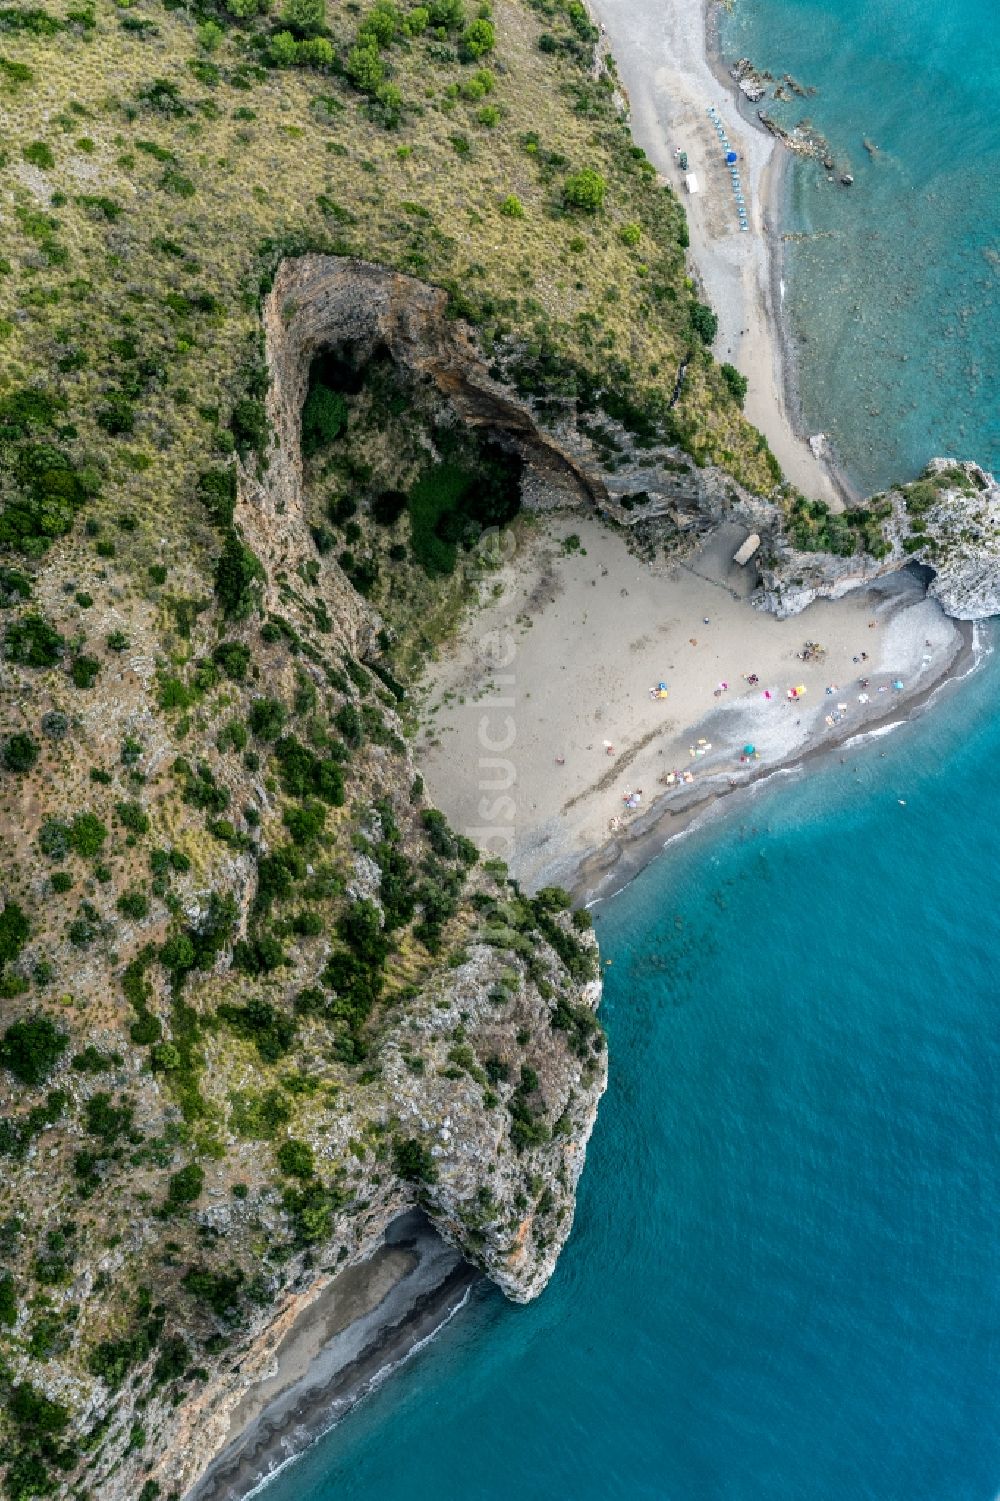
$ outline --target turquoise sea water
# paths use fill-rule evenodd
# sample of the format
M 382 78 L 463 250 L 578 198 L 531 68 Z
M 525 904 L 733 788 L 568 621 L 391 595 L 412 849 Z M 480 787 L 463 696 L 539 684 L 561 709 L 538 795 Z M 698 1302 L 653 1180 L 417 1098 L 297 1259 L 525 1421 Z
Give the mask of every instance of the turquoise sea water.
M 723 53 L 730 60 L 744 54 L 779 76 L 786 73 L 819 90 L 815 98 L 767 106 L 787 124 L 810 117 L 857 179 L 850 190 L 828 184 L 817 163 L 794 164 L 784 228 L 810 237 L 786 247 L 787 304 L 797 343 L 804 420 L 808 431 L 827 430 L 847 471 L 867 493 L 896 479 L 913 477 L 936 453 L 976 459 L 988 467 L 1000 467 L 1000 127 L 1000 5 L 991 0 L 737 0 L 722 29 Z M 863 147 L 865 136 L 880 148 L 873 160 Z
M 988 1501 L 1000 1492 L 1000 921 L 995 875 L 1000 859 L 1000 658 L 993 657 L 939 712 L 764 791 L 715 826 L 683 840 L 601 912 L 611 1076 L 581 1187 L 576 1226 L 547 1292 L 523 1310 L 486 1291 L 398 1375 L 274 1484 L 269 1501 L 760 1501 Z

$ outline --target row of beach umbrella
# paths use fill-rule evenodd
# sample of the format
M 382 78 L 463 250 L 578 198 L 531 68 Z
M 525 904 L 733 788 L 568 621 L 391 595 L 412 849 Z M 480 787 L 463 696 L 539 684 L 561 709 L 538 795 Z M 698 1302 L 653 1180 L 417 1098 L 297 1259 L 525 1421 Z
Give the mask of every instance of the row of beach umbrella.
M 731 146 L 723 123 L 714 105 L 709 105 L 707 112 L 715 128 L 723 149 L 725 164 L 729 170 L 735 199 L 741 232 L 747 232 L 749 228 L 747 212 L 738 165 L 738 156 Z

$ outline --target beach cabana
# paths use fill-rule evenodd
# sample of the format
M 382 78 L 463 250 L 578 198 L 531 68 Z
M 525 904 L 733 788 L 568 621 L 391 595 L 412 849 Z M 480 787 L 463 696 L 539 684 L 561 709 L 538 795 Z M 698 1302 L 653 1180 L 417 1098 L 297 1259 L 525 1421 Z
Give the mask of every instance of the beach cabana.
M 734 562 L 744 567 L 760 548 L 760 536 L 755 533 L 750 533 L 734 555 Z

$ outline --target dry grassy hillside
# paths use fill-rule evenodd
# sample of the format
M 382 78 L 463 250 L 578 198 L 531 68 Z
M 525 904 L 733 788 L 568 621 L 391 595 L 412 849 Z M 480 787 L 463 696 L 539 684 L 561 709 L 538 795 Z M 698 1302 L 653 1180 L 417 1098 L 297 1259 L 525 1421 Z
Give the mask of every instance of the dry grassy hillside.
M 391 1215 L 415 1201 L 515 1296 L 538 1290 L 570 1226 L 575 1184 L 605 1072 L 590 934 L 555 891 L 527 900 L 427 805 L 410 757 L 404 673 L 461 601 L 465 548 L 518 505 L 510 456 L 460 430 L 439 398 L 379 361 L 314 370 L 306 406 L 306 512 L 250 521 L 247 494 L 268 481 L 270 435 L 260 306 L 282 257 L 310 249 L 387 264 L 445 288 L 496 374 L 555 414 L 570 404 L 612 468 L 621 431 L 638 447 L 664 437 L 760 490 L 773 486 L 776 466 L 705 350 L 711 323 L 685 277 L 683 211 L 631 144 L 583 7 L 439 0 L 426 7 L 233 0 L 202 6 L 99 4 L 0 7 L 0 1161 L 0 1484 L 8 1496 L 155 1497 L 178 1487 L 178 1436 L 194 1411 L 205 1450 L 185 1449 L 188 1468 L 204 1459 L 241 1359 L 293 1285 L 359 1256 Z M 296 524 L 301 565 L 281 570 L 281 531 Z

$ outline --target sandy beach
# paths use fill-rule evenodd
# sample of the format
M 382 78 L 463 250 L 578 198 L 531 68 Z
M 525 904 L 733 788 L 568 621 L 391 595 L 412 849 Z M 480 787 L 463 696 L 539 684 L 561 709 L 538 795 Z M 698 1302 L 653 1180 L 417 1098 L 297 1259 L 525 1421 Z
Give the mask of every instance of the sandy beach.
M 636 868 L 718 797 L 912 709 L 966 657 L 970 637 L 927 598 L 917 577 L 901 573 L 836 602 L 819 602 L 794 620 L 778 621 L 748 604 L 756 575 L 732 562 L 746 529 L 723 526 L 686 562 L 645 564 L 630 554 L 622 539 L 592 518 L 575 515 L 519 524 L 517 556 L 483 586 L 482 606 L 426 676 L 420 756 L 430 793 L 456 826 L 504 858 L 529 889 L 557 881 L 586 901 Z M 629 97 L 632 135 L 683 198 L 690 225 L 690 262 L 720 320 L 714 354 L 735 364 L 749 379 L 746 415 L 764 432 L 786 475 L 801 491 L 840 509 L 852 496 L 842 476 L 796 430 L 780 312 L 780 256 L 773 222 L 785 154 L 709 55 L 707 0 L 595 0 L 591 7 Z M 751 230 L 742 233 L 710 106 L 715 109 L 739 158 Z M 686 194 L 674 147 L 686 150 L 701 191 Z M 800 659 L 808 640 L 824 647 L 814 661 Z M 664 682 L 667 696 L 649 694 Z
M 594 0 L 590 8 L 605 32 L 630 101 L 632 134 L 661 173 L 682 196 L 690 224 L 690 259 L 720 323 L 714 349 L 718 359 L 732 363 L 750 379 L 745 414 L 766 436 L 788 479 L 804 493 L 840 509 L 846 494 L 844 482 L 830 464 L 816 457 L 793 423 L 779 314 L 780 284 L 774 218 L 785 149 L 738 108 L 736 91 L 714 73 L 706 51 L 706 0 Z M 731 185 L 716 132 L 707 112 L 714 105 L 738 156 L 751 232 L 740 232 Z M 686 150 L 701 191 L 687 195 L 673 152 L 677 145 Z
M 230 1414 L 230 1439 L 184 1501 L 237 1501 L 255 1492 L 277 1470 L 312 1443 L 448 1321 L 481 1276 L 432 1230 L 417 1210 L 392 1222 L 382 1243 L 368 1259 L 326 1281 L 317 1295 L 306 1303 L 277 1344 L 265 1376 L 247 1386 Z
M 630 553 L 621 537 L 590 516 L 564 515 L 522 525 L 517 554 L 483 585 L 484 602 L 428 675 L 418 756 L 431 795 L 456 826 L 508 861 L 514 875 L 531 889 L 557 881 L 587 900 L 606 885 L 604 875 L 633 841 L 712 799 L 907 710 L 955 668 L 968 638 L 925 594 L 922 582 L 906 572 L 782 622 L 750 606 L 753 575 L 732 560 L 746 529 L 724 525 L 686 562 L 643 563 Z M 815 660 L 800 659 L 808 641 L 823 648 Z M 661 831 L 645 854 L 649 859 L 669 833 Z M 663 682 L 668 696 L 653 696 Z

